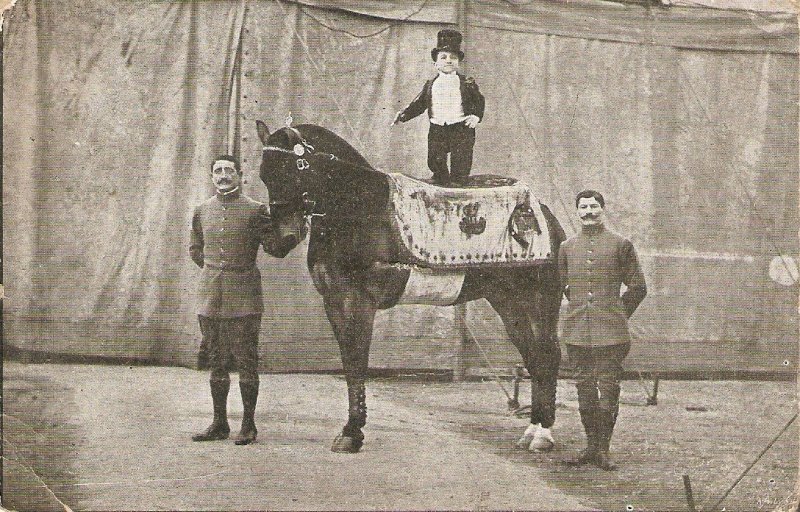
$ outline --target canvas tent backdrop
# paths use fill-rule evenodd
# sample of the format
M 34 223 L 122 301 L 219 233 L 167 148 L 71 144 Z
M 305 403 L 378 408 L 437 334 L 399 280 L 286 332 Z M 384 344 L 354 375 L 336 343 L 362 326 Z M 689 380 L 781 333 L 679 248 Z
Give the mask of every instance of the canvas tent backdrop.
M 345 137 L 378 168 L 427 178 L 425 118 L 390 129 L 393 113 L 410 101 L 433 71 L 429 55 L 439 29 L 452 26 L 465 31 L 465 71 L 476 78 L 487 101 L 487 113 L 478 130 L 473 173 L 497 173 L 525 180 L 554 211 L 570 235 L 576 229 L 572 199 L 581 188 L 596 188 L 606 195 L 609 225 L 630 237 L 639 250 L 651 292 L 632 321 L 636 339 L 629 362 L 655 368 L 796 368 L 797 286 L 772 282 L 767 271 L 773 256 L 798 254 L 798 35 L 796 14 L 771 2 L 759 12 L 739 10 L 733 2 L 712 2 L 716 8 L 676 4 L 665 8 L 607 2 L 415 1 L 233 1 L 113 2 L 82 0 L 55 3 L 20 0 L 4 21 L 3 209 L 5 346 L 48 353 L 141 359 L 164 364 L 194 365 L 199 339 L 193 298 L 198 271 L 187 255 L 192 207 L 211 194 L 208 165 L 217 154 L 234 150 L 242 159 L 248 195 L 266 201 L 267 191 L 257 178 L 261 147 L 253 123 L 260 118 L 275 130 L 290 111 L 295 121 L 322 125 Z M 266 299 L 260 348 L 263 370 L 339 369 L 338 349 L 305 266 L 305 243 L 283 260 L 259 257 Z M 378 314 L 371 366 L 452 368 L 460 341 L 452 308 L 405 306 Z M 495 364 L 511 364 L 518 359 L 489 305 L 478 301 L 467 308 L 468 325 L 488 349 Z

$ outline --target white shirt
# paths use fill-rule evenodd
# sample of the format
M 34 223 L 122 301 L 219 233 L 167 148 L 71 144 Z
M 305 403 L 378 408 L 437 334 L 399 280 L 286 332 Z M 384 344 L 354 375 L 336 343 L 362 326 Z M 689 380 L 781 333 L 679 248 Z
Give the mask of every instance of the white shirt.
M 431 117 L 430 122 L 438 125 L 453 124 L 462 122 L 467 118 L 464 114 L 460 86 L 460 77 L 455 73 L 439 73 L 432 85 Z

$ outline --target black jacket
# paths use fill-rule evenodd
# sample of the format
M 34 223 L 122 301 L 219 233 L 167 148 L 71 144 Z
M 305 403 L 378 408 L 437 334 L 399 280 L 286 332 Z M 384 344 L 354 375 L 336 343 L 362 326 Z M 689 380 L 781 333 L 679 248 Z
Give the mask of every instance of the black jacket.
M 477 84 L 472 77 L 465 77 L 459 73 L 460 87 L 462 101 L 462 105 L 465 115 L 476 115 L 481 121 L 484 115 L 485 101 L 483 96 L 480 92 Z M 438 76 L 427 81 L 419 94 L 402 112 L 398 120 L 404 122 L 408 121 L 420 115 L 426 110 L 431 118 L 432 86 Z

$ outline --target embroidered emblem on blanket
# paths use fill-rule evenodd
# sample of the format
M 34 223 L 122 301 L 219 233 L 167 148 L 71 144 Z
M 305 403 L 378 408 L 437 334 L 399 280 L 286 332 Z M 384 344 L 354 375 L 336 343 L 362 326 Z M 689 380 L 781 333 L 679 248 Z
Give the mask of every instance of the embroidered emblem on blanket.
M 389 173 L 391 214 L 409 262 L 431 267 L 454 268 L 484 265 L 496 266 L 523 265 L 544 261 L 551 257 L 549 232 L 538 200 L 527 185 L 511 179 L 473 176 L 465 188 L 441 187 L 398 173 Z

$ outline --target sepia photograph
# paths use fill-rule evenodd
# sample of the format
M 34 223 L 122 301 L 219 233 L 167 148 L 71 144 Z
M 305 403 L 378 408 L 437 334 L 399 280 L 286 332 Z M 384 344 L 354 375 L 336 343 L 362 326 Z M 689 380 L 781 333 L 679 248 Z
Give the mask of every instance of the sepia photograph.
M 0 509 L 17 512 L 334 510 L 725 511 L 796 511 L 800 505 L 800 423 L 798 417 L 800 206 L 800 4 L 795 0 L 2 0 L 2 187 Z

